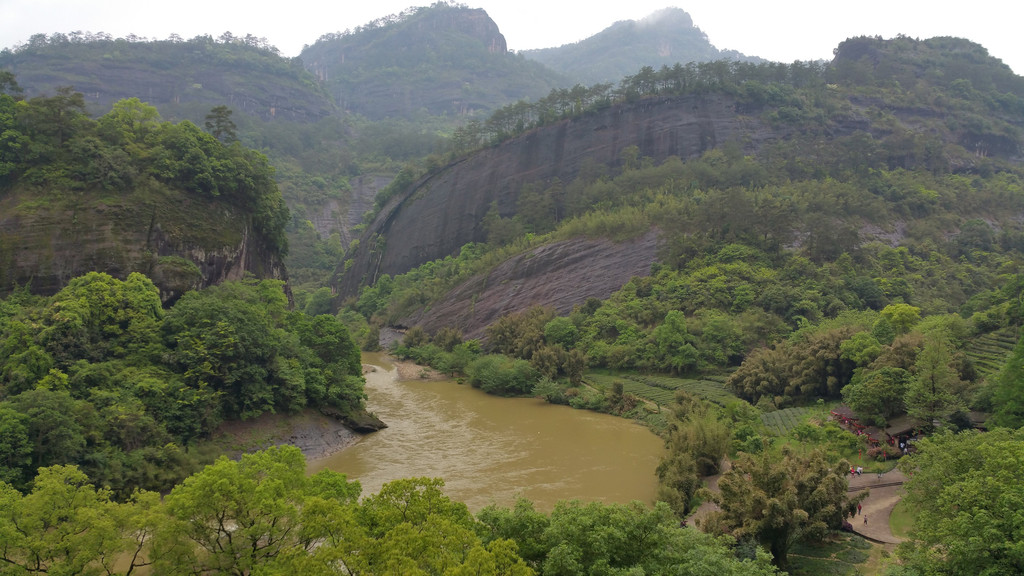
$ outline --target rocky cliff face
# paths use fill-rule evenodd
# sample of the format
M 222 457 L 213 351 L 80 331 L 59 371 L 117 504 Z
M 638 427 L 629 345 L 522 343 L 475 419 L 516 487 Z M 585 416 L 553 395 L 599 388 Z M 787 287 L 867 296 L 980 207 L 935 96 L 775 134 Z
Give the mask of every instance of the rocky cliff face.
M 723 96 L 687 96 L 620 104 L 599 112 L 537 129 L 493 147 L 485 149 L 419 181 L 389 202 L 364 232 L 348 273 L 340 269 L 334 283 L 343 297 L 355 294 L 361 284 L 371 283 L 382 274 L 400 274 L 424 262 L 453 254 L 465 243 L 486 241 L 481 221 L 494 202 L 503 216 L 512 216 L 522 187 L 531 182 L 573 181 L 585 161 L 616 165 L 624 148 L 638 145 L 641 155 L 660 161 L 671 156 L 692 158 L 722 143 L 739 140 L 751 152 L 766 141 L 784 136 L 753 118 L 737 114 L 733 99 Z
M 482 338 L 487 326 L 503 316 L 535 306 L 550 307 L 565 315 L 590 298 L 607 299 L 633 277 L 649 275 L 651 264 L 656 260 L 657 232 L 652 231 L 642 237 L 617 243 L 604 239 L 588 239 L 580 238 L 545 245 L 507 260 L 488 273 L 472 278 L 456 288 L 439 301 L 400 322 L 403 326 L 420 326 L 430 334 L 445 326 L 458 328 L 466 338 Z
M 71 279 L 91 271 L 103 271 L 122 279 L 135 270 L 149 275 L 160 289 L 164 302 L 176 300 L 184 291 L 242 278 L 247 274 L 260 278 L 286 279 L 287 274 L 280 256 L 267 248 L 253 231 L 249 217 L 226 202 L 217 200 L 200 201 L 163 190 L 138 190 L 119 197 L 103 197 L 87 194 L 72 199 L 39 197 L 22 191 L 13 191 L 0 198 L 0 296 L 9 293 L 14 287 L 28 285 L 32 292 L 49 295 L 57 292 Z

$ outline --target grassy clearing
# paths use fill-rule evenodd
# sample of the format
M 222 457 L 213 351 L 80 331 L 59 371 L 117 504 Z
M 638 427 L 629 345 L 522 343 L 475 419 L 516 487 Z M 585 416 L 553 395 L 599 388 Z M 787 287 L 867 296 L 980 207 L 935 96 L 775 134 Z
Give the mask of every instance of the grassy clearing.
M 905 538 L 910 538 L 909 533 L 914 524 L 914 516 L 912 512 L 902 500 L 895 505 L 890 516 L 890 528 L 894 536 Z
M 797 544 L 790 550 L 788 573 L 792 576 L 843 576 L 870 573 L 863 570 L 865 564 L 872 556 L 872 544 L 858 535 L 836 532 L 823 543 Z

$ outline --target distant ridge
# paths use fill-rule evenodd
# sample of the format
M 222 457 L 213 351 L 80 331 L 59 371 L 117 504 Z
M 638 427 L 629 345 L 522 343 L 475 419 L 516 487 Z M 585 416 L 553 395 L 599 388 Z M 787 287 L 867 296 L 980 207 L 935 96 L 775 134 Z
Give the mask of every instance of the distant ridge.
M 663 65 L 671 66 L 676 63 L 703 62 L 725 59 L 741 61 L 762 62 L 760 58 L 746 56 L 733 50 L 720 50 L 711 44 L 704 33 L 696 26 L 687 12 L 677 8 L 666 8 L 655 12 L 640 20 L 618 21 L 599 33 L 578 42 L 553 48 L 521 51 L 521 54 L 571 78 L 575 81 L 587 85 L 605 82 L 616 82 L 645 66 L 659 68 Z
M 470 115 L 484 116 L 514 100 L 536 98 L 567 82 L 539 64 L 508 52 L 506 42 L 497 25 L 484 10 L 435 2 L 431 7 L 410 8 L 400 14 L 381 18 L 351 31 L 325 35 L 302 51 L 300 58 L 344 110 L 372 119 L 397 118 L 415 119 L 424 115 L 456 117 Z

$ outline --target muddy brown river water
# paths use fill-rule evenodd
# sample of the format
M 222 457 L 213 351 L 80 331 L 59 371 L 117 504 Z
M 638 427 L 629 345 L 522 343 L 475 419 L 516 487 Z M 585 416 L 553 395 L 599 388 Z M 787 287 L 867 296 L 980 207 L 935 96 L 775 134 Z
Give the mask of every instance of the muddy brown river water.
M 558 500 L 573 499 L 608 502 L 653 501 L 657 485 L 655 471 L 663 449 L 662 441 L 645 427 L 622 418 L 549 404 L 537 399 L 511 399 L 492 396 L 453 381 L 399 381 L 396 369 L 380 355 L 366 355 L 362 361 L 379 367 L 366 375 L 369 409 L 389 425 L 387 429 L 365 436 L 342 452 L 308 463 L 311 473 L 328 467 L 362 483 L 364 495 L 377 492 L 384 483 L 395 479 L 420 476 L 444 478 L 446 494 L 476 511 L 491 503 L 510 507 L 520 495 L 533 501 L 539 510 L 549 511 Z

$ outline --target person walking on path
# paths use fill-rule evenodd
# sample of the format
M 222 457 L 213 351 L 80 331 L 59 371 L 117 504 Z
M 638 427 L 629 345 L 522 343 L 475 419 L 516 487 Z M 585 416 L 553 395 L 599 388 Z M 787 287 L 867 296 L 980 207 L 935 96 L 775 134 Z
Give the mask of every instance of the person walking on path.
M 862 510 L 862 504 L 860 503 L 858 503 L 857 508 L 857 514 L 860 515 Z
M 864 524 L 867 525 L 868 523 L 868 519 L 867 515 L 864 515 Z

